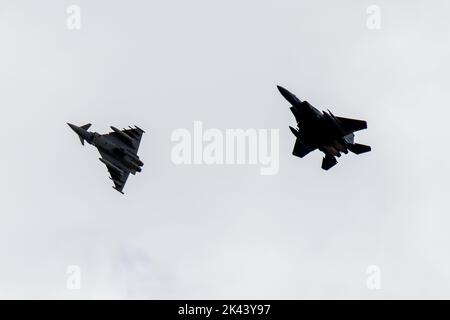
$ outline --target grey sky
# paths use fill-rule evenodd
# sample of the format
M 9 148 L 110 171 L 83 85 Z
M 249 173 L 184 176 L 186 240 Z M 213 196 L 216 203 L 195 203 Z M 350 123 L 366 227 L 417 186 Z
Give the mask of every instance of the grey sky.
M 450 298 L 450 229 L 448 123 L 450 100 L 450 47 L 448 40 L 450 3 L 446 1 L 236 1 L 86 1 L 19 1 L 0 1 L 0 105 L 2 109 L 2 173 L 0 212 L 0 298 L 445 298 Z M 172 131 L 178 128 L 192 129 L 194 120 L 201 120 L 205 128 L 280 128 L 280 171 L 275 176 L 260 176 L 258 166 L 176 166 L 170 161 Z M 313 153 L 302 160 L 291 156 L 294 139 L 287 126 L 295 124 L 288 105 L 275 88 L 279 83 L 320 109 L 330 109 L 335 115 L 365 119 L 370 127 L 356 135 L 356 141 L 372 146 L 372 152 L 360 156 L 346 155 L 329 173 L 320 170 L 321 154 Z M 95 149 L 82 146 L 65 122 L 78 124 L 93 123 L 92 130 L 105 133 L 111 124 L 119 127 L 136 124 L 146 130 L 139 152 L 145 164 L 143 172 L 128 180 L 125 197 L 113 190 Z M 81 6 L 82 29 L 70 32 L 66 26 L 66 9 L 71 3 Z M 374 291 L 366 289 L 366 267 L 375 264 L 382 269 L 382 289 Z M 381 7 L 382 30 L 373 31 L 366 29 L 367 7 L 373 3 Z M 82 274 L 81 290 L 66 289 L 66 267 L 79 264 Z

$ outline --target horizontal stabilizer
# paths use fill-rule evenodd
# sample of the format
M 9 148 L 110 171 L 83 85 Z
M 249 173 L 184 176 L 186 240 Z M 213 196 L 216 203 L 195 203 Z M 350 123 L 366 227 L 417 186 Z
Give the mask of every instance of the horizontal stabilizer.
M 124 174 L 123 170 L 114 164 L 110 161 L 104 158 L 99 158 L 99 160 L 107 166 L 108 170 L 111 170 L 118 174 L 120 176 L 122 176 Z
M 312 149 L 307 146 L 303 143 L 302 143 L 300 139 L 297 138 L 296 140 L 292 154 L 298 157 L 302 158 L 312 151 Z
M 326 155 L 323 159 L 322 164 L 322 169 L 327 170 L 328 170 L 332 167 L 337 164 L 337 161 L 334 156 L 327 154 Z
M 371 147 L 370 146 L 354 143 L 356 144 L 350 145 L 348 145 L 347 148 L 352 152 L 356 154 L 360 154 L 371 151 Z
M 340 117 L 335 117 L 339 122 L 345 132 L 348 133 L 357 131 L 365 129 L 367 129 L 367 122 L 362 120 L 352 119 Z

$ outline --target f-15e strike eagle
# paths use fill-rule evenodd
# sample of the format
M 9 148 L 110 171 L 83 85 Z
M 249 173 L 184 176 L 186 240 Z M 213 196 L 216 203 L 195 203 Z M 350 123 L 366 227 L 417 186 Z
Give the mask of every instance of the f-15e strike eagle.
M 120 130 L 111 125 L 112 132 L 104 135 L 94 132 L 87 131 L 92 124 L 87 124 L 80 127 L 69 123 L 67 124 L 77 133 L 82 144 L 86 141 L 90 144 L 94 145 L 98 150 L 101 156 L 100 161 L 105 164 L 111 176 L 110 178 L 114 184 L 113 188 L 123 194 L 123 189 L 128 177 L 130 173 L 134 175 L 137 172 L 141 172 L 142 162 L 137 154 L 141 138 L 144 131 L 138 127 Z
M 370 146 L 354 143 L 354 132 L 360 130 L 366 129 L 367 125 L 366 121 L 339 117 L 334 116 L 330 111 L 326 112 L 321 112 L 306 101 L 302 101 L 283 87 L 278 86 L 278 89 L 285 99 L 292 104 L 290 109 L 294 115 L 297 122 L 297 129 L 290 127 L 291 131 L 297 137 L 292 154 L 302 158 L 312 151 L 318 149 L 326 154 L 322 162 L 322 169 L 327 170 L 334 166 L 337 162 L 336 157 L 340 157 L 340 152 L 347 154 L 349 150 L 355 154 L 359 154 L 367 152 L 371 150 Z

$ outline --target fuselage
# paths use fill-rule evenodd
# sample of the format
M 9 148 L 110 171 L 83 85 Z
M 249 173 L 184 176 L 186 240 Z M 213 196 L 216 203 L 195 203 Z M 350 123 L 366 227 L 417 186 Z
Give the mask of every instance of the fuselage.
M 291 107 L 293 113 L 297 120 L 297 125 L 299 129 L 299 137 L 304 144 L 312 148 L 317 148 L 324 153 L 339 157 L 341 152 L 348 153 L 346 145 L 348 141 L 345 138 L 346 134 L 335 117 L 329 112 L 321 112 L 305 101 L 302 101 L 299 105 Z
M 141 172 L 143 163 L 136 154 L 134 154 L 130 148 L 123 144 L 119 145 L 114 141 L 107 135 L 101 135 L 95 132 L 92 137 L 91 141 L 85 140 L 93 145 L 101 152 L 111 155 L 114 159 L 122 164 L 124 168 L 128 169 L 127 172 L 134 174 L 137 172 Z
M 290 109 L 294 115 L 297 123 L 297 128 L 290 127 L 291 131 L 296 137 L 296 141 L 294 146 L 293 155 L 302 158 L 311 152 L 318 149 L 326 154 L 322 162 L 322 169 L 328 170 L 337 163 L 335 157 L 340 157 L 341 153 L 348 153 L 348 151 L 357 154 L 365 153 L 371 150 L 370 146 L 354 143 L 354 132 L 360 130 L 366 129 L 367 125 L 366 121 L 341 117 L 335 117 L 331 112 L 319 111 L 306 101 L 302 101 L 286 89 L 280 86 L 277 86 L 280 93 L 291 105 Z

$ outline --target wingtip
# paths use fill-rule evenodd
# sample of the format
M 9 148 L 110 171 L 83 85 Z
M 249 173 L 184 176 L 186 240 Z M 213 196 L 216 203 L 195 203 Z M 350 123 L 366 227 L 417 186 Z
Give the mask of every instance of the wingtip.
M 119 192 L 123 195 L 124 195 L 124 192 L 118 189 L 114 186 L 112 186 L 112 188 Z
M 142 133 L 145 133 L 145 131 L 136 125 L 134 125 L 136 129 L 140 130 Z

